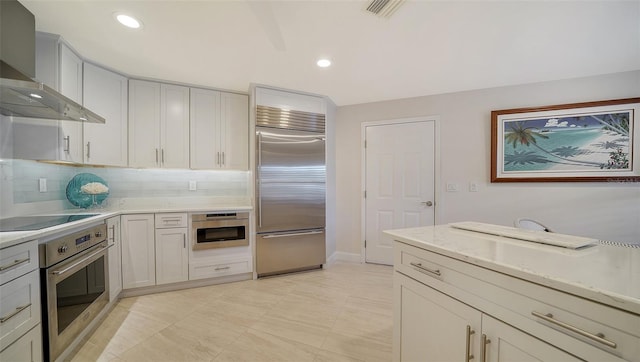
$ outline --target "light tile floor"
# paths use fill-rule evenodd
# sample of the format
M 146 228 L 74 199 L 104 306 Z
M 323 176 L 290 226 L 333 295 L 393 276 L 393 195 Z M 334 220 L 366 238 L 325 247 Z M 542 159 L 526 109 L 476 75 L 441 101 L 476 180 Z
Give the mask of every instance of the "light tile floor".
M 392 320 L 392 266 L 338 262 L 323 270 L 274 277 L 122 299 L 73 358 L 72 361 L 265 361 L 283 362 L 324 361 L 391 361 Z

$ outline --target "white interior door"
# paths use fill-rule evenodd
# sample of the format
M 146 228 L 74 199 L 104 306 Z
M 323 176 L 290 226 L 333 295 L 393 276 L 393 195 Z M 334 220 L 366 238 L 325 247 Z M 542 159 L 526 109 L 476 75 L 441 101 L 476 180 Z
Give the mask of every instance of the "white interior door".
M 365 193 L 365 262 L 386 264 L 391 265 L 393 261 L 392 240 L 382 234 L 383 230 L 420 226 L 433 225 L 435 217 L 434 205 L 435 143 L 435 121 L 413 122 L 365 126 Z

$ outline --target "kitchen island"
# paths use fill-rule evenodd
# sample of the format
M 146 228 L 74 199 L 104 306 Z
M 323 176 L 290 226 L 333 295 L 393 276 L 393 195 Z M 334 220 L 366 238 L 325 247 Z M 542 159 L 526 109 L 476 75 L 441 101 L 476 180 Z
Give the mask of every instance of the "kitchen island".
M 449 225 L 434 226 L 386 231 L 394 240 L 394 361 L 430 360 L 460 360 L 471 361 L 527 360 L 534 358 L 541 360 L 640 361 L 640 249 L 596 244 L 577 249 L 570 249 L 454 228 Z

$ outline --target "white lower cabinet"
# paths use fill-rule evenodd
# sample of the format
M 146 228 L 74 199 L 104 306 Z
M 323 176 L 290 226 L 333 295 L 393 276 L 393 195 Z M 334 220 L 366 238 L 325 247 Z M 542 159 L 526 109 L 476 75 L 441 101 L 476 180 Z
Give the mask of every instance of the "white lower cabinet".
M 14 361 L 18 362 L 33 362 L 42 361 L 43 358 L 42 353 L 42 334 L 40 325 L 39 324 L 8 347 L 0 352 L 0 361 L 5 361 L 10 362 Z
M 122 230 L 122 289 L 129 289 L 187 281 L 189 272 L 188 255 L 189 242 L 188 238 L 187 213 L 161 213 L 157 214 L 134 214 L 121 216 Z
M 233 257 L 204 258 L 194 259 L 189 265 L 189 279 L 193 280 L 227 276 L 252 272 L 252 258 L 249 256 L 242 255 Z
M 131 214 L 121 216 L 122 238 L 122 271 L 123 289 L 128 289 L 148 286 L 152 286 L 156 284 L 155 251 L 155 237 L 154 214 Z
M 33 240 L 20 244 L 0 249 L 0 361 L 42 361 L 42 355 L 40 279 L 38 266 L 37 241 Z
M 473 264 L 399 242 L 394 242 L 394 306 L 393 361 L 468 361 L 485 362 L 508 361 L 635 361 L 640 354 L 640 316 L 570 294 L 477 266 Z
M 399 318 L 399 333 L 397 337 L 398 349 L 395 354 L 395 361 L 478 361 L 482 362 L 513 361 L 581 361 L 575 357 L 511 326 L 485 314 L 476 309 L 401 274 L 396 273 L 397 300 L 400 299 Z
M 109 264 L 109 300 L 112 301 L 118 298 L 119 295 L 122 290 L 122 251 L 121 226 L 120 215 L 106 220 L 107 224 L 107 228 L 109 248 L 108 256 Z
M 157 285 L 186 281 L 188 278 L 189 267 L 188 262 L 188 250 L 189 244 L 187 238 L 187 228 L 168 228 L 164 229 L 156 229 L 155 251 L 156 259 L 155 258 L 156 268 L 156 281 Z

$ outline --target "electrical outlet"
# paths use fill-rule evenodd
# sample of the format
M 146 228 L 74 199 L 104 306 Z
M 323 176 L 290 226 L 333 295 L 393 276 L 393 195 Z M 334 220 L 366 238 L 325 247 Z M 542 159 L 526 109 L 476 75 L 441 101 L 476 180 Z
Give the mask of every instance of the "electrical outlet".
M 197 182 L 195 181 L 189 181 L 189 190 L 192 191 L 196 191 L 197 189 Z
M 471 181 L 469 184 L 469 192 L 478 192 L 478 183 L 475 181 Z
M 454 183 L 447 183 L 446 186 L 446 191 L 449 192 L 458 192 L 459 188 L 458 184 Z
M 45 178 L 39 178 L 39 192 L 43 193 L 46 192 L 47 192 L 47 179 Z

